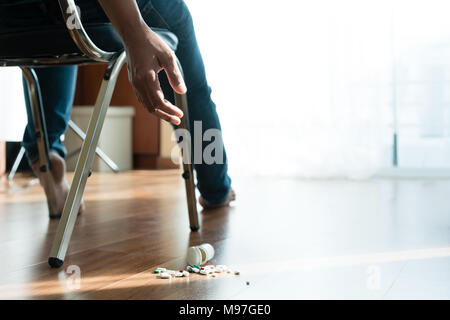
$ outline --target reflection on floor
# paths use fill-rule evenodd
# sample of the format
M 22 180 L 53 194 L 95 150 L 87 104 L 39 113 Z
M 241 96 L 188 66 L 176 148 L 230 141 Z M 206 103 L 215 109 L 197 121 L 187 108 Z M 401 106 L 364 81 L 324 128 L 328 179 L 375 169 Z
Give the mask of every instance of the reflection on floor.
M 12 188 L 2 181 L 0 188 L 0 299 L 38 299 L 53 298 L 76 299 L 275 299 L 327 298 L 346 299 L 450 298 L 450 181 L 424 180 L 325 181 L 258 178 L 233 179 L 239 200 L 230 208 L 201 213 L 202 230 L 197 233 L 190 233 L 183 184 L 177 171 L 136 171 L 122 174 L 94 174 L 89 181 L 85 196 L 88 208 L 87 213 L 79 217 L 64 267 L 59 270 L 50 269 L 45 261 L 58 223 L 48 219 L 43 193 L 37 184 L 23 190 L 17 187 L 25 184 L 31 179 L 20 176 Z M 176 269 L 183 268 L 187 246 L 208 242 L 216 247 L 216 255 L 211 264 L 226 264 L 240 270 L 241 276 L 197 277 L 167 280 L 156 279 L 151 271 L 158 266 Z

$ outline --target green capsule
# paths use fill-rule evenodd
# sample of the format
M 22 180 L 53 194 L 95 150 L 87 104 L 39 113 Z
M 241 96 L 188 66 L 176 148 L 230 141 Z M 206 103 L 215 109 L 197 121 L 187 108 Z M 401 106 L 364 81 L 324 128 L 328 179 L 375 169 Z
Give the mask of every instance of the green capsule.
M 159 274 L 162 273 L 162 270 L 158 269 L 155 269 L 154 272 L 155 274 Z
M 197 265 L 193 265 L 193 267 L 199 269 L 200 271 L 201 267 Z

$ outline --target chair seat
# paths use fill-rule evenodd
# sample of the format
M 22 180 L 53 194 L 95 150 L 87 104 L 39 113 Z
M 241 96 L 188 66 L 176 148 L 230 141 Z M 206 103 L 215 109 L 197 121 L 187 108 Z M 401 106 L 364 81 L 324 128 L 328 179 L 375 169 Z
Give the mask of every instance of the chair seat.
M 34 58 L 54 56 L 73 55 L 83 55 L 75 44 L 66 28 L 62 26 L 44 26 L 37 29 L 15 31 L 8 33 L 0 33 L 0 60 L 13 59 Z M 123 50 L 123 45 L 118 35 L 113 27 L 111 23 L 98 23 L 94 24 L 87 24 L 83 26 L 91 39 L 100 49 L 110 52 L 118 52 Z M 152 28 L 168 45 L 175 52 L 178 45 L 178 40 L 176 36 L 168 30 Z

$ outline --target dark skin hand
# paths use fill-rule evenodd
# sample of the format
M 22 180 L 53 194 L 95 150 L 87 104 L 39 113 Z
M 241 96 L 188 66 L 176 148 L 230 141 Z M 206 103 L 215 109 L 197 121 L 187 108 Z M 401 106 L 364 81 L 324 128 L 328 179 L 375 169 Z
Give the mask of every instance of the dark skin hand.
M 175 106 L 165 99 L 159 83 L 158 72 L 164 70 L 174 91 L 180 94 L 186 93 L 186 86 L 177 64 L 175 54 L 157 34 L 151 30 L 142 18 L 135 0 L 98 0 L 116 30 L 123 41 L 127 55 L 129 79 L 139 100 L 145 108 L 160 118 L 176 125 L 180 124 L 183 113 L 177 106 Z

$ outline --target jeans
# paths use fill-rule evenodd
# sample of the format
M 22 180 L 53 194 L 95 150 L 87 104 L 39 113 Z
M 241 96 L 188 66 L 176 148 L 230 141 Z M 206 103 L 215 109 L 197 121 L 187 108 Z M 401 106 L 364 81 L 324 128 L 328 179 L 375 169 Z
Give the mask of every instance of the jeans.
M 190 129 L 194 128 L 194 121 L 202 121 L 202 134 L 209 129 L 221 129 L 220 123 L 215 105 L 211 98 L 211 90 L 208 84 L 201 54 L 196 39 L 192 18 L 186 4 L 181 0 L 137 0 L 140 9 L 144 19 L 150 27 L 154 27 L 168 29 L 178 37 L 179 43 L 176 54 L 183 68 L 186 85 L 188 89 L 187 94 L 189 109 Z M 66 131 L 74 96 L 77 69 L 76 65 L 62 67 L 38 68 L 36 72 L 40 82 L 45 112 L 45 116 L 49 138 L 50 150 L 59 154 L 64 157 L 67 153 L 59 137 Z M 197 186 L 203 198 L 210 204 L 217 204 L 223 202 L 230 192 L 231 180 L 227 173 L 228 169 L 226 153 L 223 148 L 223 164 L 194 164 L 198 182 Z M 76 2 L 80 7 L 83 22 L 92 22 L 107 21 L 107 18 L 96 0 L 80 0 Z M 37 160 L 37 148 L 33 132 L 33 124 L 30 118 L 31 114 L 30 107 L 27 100 L 28 123 L 24 136 L 23 143 L 30 161 Z M 161 71 L 160 76 L 161 85 L 167 99 L 174 103 L 173 94 L 165 74 Z M 203 142 L 202 151 L 206 146 L 208 142 Z M 196 140 L 193 136 L 192 141 Z

